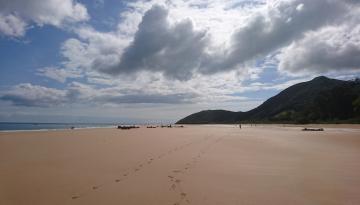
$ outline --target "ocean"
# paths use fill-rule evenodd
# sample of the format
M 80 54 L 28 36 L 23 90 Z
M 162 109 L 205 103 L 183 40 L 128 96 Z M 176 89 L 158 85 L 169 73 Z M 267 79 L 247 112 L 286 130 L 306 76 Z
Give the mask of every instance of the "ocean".
M 71 129 L 73 126 L 75 129 L 80 128 L 86 128 L 107 127 L 115 127 L 115 124 L 105 123 L 22 123 L 4 122 L 0 122 L 0 131 L 11 131 L 32 130 L 52 130 Z

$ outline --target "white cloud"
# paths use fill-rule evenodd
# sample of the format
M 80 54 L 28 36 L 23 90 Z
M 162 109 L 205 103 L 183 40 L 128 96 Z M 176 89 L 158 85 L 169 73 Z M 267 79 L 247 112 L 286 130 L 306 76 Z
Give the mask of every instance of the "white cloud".
M 183 80 L 188 79 L 192 76 L 192 71 L 200 65 L 203 52 L 207 43 L 206 33 L 201 31 L 195 31 L 192 22 L 184 20 L 171 26 L 168 21 L 168 11 L 163 7 L 157 6 L 153 6 L 144 16 L 135 35 L 132 43 L 124 49 L 122 56 L 118 58 L 119 62 L 114 62 L 117 64 L 108 64 L 108 59 L 96 59 L 93 65 L 94 69 L 99 68 L 104 72 L 111 74 L 132 73 L 142 70 L 153 71 L 160 71 L 169 77 Z
M 39 0 L 0 0 L 0 32 L 4 34 L 4 35 L 18 37 L 23 36 L 25 33 L 27 23 L 28 25 L 35 24 L 39 26 L 48 25 L 52 25 L 58 27 L 62 27 L 67 24 L 82 21 L 88 20 L 89 18 L 86 7 L 84 5 L 73 0 L 45 0 L 47 1 Z
M 113 74 L 123 73 L 127 75 L 144 70 L 160 72 L 171 78 L 183 80 L 188 80 L 199 67 L 205 52 L 210 51 L 210 47 L 217 43 L 208 42 L 208 35 L 214 39 L 214 36 L 225 36 L 223 32 L 230 32 L 230 30 L 226 31 L 223 29 L 233 29 L 235 25 L 228 26 L 228 23 L 234 24 L 237 22 L 231 21 L 227 21 L 219 22 L 220 18 L 204 27 L 205 20 L 201 13 L 204 13 L 203 9 L 196 8 L 195 3 L 183 3 L 183 1 L 175 1 L 167 4 L 160 1 L 141 2 L 129 3 L 130 10 L 122 13 L 123 20 L 119 25 L 118 30 L 113 32 L 99 32 L 90 27 L 82 27 L 74 31 L 79 35 L 79 39 L 70 39 L 64 43 L 62 51 L 63 55 L 67 59 L 64 64 L 83 69 Z M 220 2 L 212 3 L 208 3 L 211 11 L 207 16 L 211 16 L 221 10 L 222 16 L 238 13 L 227 7 L 237 1 L 233 1 L 223 6 Z M 152 32 L 144 32 L 146 27 L 153 27 L 149 18 L 151 13 L 155 13 L 160 10 L 163 14 L 161 20 L 157 19 L 156 24 L 158 29 L 153 29 Z M 243 65 L 242 73 L 246 73 L 247 66 Z M 166 6 L 162 8 L 158 6 L 152 7 L 157 4 L 162 4 Z M 181 17 L 184 12 L 188 12 L 189 16 Z M 147 53 L 144 52 L 144 45 L 148 45 Z M 194 18 L 204 22 L 195 22 Z M 157 49 L 156 46 L 154 42 L 158 42 Z M 157 35 L 159 40 L 154 39 Z M 217 31 L 212 30 L 217 27 Z M 150 15 L 143 16 L 145 13 Z M 149 11 L 148 8 L 154 8 Z M 217 7 L 221 5 L 221 9 Z
M 44 67 L 46 68 L 41 68 L 37 70 L 37 73 L 39 76 L 43 76 L 60 82 L 63 83 L 69 78 L 80 78 L 83 76 L 79 70 L 77 69 L 78 70 L 63 69 L 51 67 Z
M 18 106 L 37 106 L 46 107 L 59 105 L 66 102 L 66 91 L 61 90 L 57 89 L 40 86 L 25 83 L 14 86 L 11 90 L 0 96 L 0 100 L 9 101 Z
M 12 14 L 4 15 L 0 13 L 0 33 L 2 33 L 5 35 L 10 36 L 19 37 L 24 35 L 26 31 L 26 27 L 27 25 L 22 19 L 17 16 Z
M 360 45 L 360 26 L 356 25 L 350 25 L 352 26 L 344 25 L 346 26 L 332 27 L 328 27 L 317 32 L 310 32 L 302 39 L 293 43 L 289 46 L 283 49 L 282 53 L 279 57 L 280 62 L 279 69 L 290 74 L 314 73 L 318 74 L 337 71 L 338 72 L 343 71 L 349 71 L 360 70 Z
M 246 97 L 233 95 L 235 91 L 241 91 L 244 87 L 242 83 L 243 80 L 242 75 L 235 72 L 225 73 L 207 77 L 200 75 L 186 82 L 176 81 L 169 79 L 158 73 L 143 72 L 136 77 L 127 76 L 123 76 L 118 79 L 112 79 L 111 77 L 97 76 L 88 76 L 89 83 L 69 82 L 66 87 L 62 89 L 56 89 L 28 84 L 22 84 L 14 87 L 0 96 L 1 100 L 10 101 L 15 105 L 40 106 L 56 106 L 62 104 L 80 104 L 87 104 L 92 103 L 98 105 L 104 105 L 113 106 L 123 104 L 202 104 L 205 106 L 209 106 L 222 103 L 225 105 L 231 103 L 248 102 L 253 100 Z M 43 90 L 45 94 L 48 90 L 51 97 L 54 90 L 61 94 L 61 101 L 58 97 L 59 102 L 48 100 L 48 96 L 39 95 L 39 90 Z
M 115 64 L 118 60 L 125 46 L 129 44 L 129 40 L 115 33 L 111 32 L 106 33 L 97 31 L 92 28 L 87 26 L 88 27 L 80 27 L 74 31 L 79 35 L 80 39 L 71 38 L 64 42 L 61 49 L 61 53 L 66 60 L 63 63 L 64 67 L 71 68 L 71 69 L 78 68 L 89 71 L 100 71 L 104 68 L 101 67 L 93 68 L 94 61 L 101 61 L 108 64 Z
M 207 30 L 212 37 L 213 42 L 217 45 L 222 44 L 229 40 L 229 36 L 232 32 L 246 21 L 252 13 L 261 9 L 265 4 L 266 0 L 230 0 L 226 1 L 220 0 L 194 0 L 190 1 L 176 0 L 169 1 L 165 0 L 152 0 L 148 1 L 130 1 L 127 3 L 128 11 L 121 13 L 122 21 L 118 27 L 120 33 L 126 33 L 130 36 L 134 35 L 138 28 L 138 25 L 141 21 L 144 15 L 152 6 L 157 5 L 163 6 L 169 11 L 168 18 L 169 24 L 174 24 L 185 19 L 190 19 L 194 24 L 195 29 L 202 30 Z
M 288 0 L 286 1 L 278 1 L 270 7 L 266 7 L 262 10 L 253 13 L 246 23 L 242 24 L 233 34 L 229 46 L 224 54 L 210 55 L 203 68 L 204 72 L 216 72 L 219 70 L 228 70 L 235 69 L 239 66 L 247 62 L 261 58 L 279 49 L 287 46 L 292 42 L 302 38 L 306 32 L 319 29 L 324 26 L 338 23 L 339 19 L 348 11 L 345 3 L 339 1 L 327 0 L 320 0 L 316 1 L 306 0 Z
M 58 89 L 26 83 L 17 85 L 0 95 L 0 100 L 10 102 L 15 106 L 38 107 L 56 107 L 75 103 L 98 105 L 96 106 L 127 104 L 178 104 L 191 103 L 198 96 L 194 93 L 189 92 L 185 93 L 174 92 L 170 93 L 148 92 L 139 89 L 133 90 L 122 89 L 118 87 L 98 88 L 95 86 L 72 81 L 65 89 Z
M 335 27 L 348 24 L 349 15 L 356 10 L 354 5 L 348 1 L 321 0 L 317 1 L 303 0 L 265 1 L 205 1 L 201 0 L 187 1 L 179 1 L 152 0 L 146 1 L 127 2 L 127 10 L 121 14 L 121 20 L 117 29 L 111 32 L 100 32 L 88 26 L 75 29 L 80 39 L 70 39 L 64 44 L 62 53 L 67 60 L 64 64 L 90 71 L 107 73 L 113 76 L 133 74 L 143 71 L 159 72 L 170 78 L 182 80 L 188 80 L 199 73 L 206 75 L 233 70 L 249 75 L 251 69 L 254 74 L 249 76 L 254 80 L 264 69 L 254 67 L 257 60 L 265 58 L 281 51 L 285 52 L 291 48 L 294 43 L 301 41 L 311 32 L 318 33 L 325 27 Z M 150 20 L 153 15 L 160 14 L 156 21 Z M 280 58 L 276 63 L 283 63 Z

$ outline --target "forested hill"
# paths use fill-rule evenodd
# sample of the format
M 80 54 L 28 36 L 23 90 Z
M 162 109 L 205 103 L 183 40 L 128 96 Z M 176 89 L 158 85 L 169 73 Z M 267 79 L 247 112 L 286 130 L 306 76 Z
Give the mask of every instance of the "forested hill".
M 343 81 L 343 80 L 332 79 L 321 76 L 310 81 L 301 83 L 291 86 L 283 91 L 267 100 L 259 106 L 247 112 L 235 112 L 223 110 L 207 110 L 192 114 L 178 121 L 177 124 L 215 124 L 222 123 L 227 124 L 243 122 L 276 123 L 355 123 L 360 123 L 360 80 Z

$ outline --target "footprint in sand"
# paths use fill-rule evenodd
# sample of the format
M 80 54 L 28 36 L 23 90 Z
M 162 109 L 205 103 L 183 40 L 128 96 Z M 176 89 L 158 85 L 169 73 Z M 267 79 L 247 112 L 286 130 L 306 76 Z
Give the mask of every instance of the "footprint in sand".
M 173 170 L 174 173 L 181 173 L 181 170 Z
M 122 175 L 126 177 L 128 174 L 126 173 Z
M 117 183 L 121 181 L 120 179 L 116 179 L 115 182 L 117 182 Z
M 78 199 L 80 197 L 78 196 L 72 196 L 72 199 Z
M 93 186 L 92 189 L 95 190 L 99 188 L 98 186 Z
M 176 184 L 172 184 L 170 189 L 175 190 L 176 188 Z

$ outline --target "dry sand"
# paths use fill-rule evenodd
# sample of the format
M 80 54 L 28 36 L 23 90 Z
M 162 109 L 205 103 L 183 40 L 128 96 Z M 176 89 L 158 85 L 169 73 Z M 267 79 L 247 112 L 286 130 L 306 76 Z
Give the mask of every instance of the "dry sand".
M 39 132 L 0 133 L 0 205 L 65 205 L 69 204 L 96 205 L 166 205 L 185 204 L 208 205 L 214 204 L 225 205 L 254 205 L 273 205 L 286 204 L 297 205 L 337 205 L 341 204 L 352 205 L 360 204 L 360 131 L 359 126 L 354 126 L 349 129 L 344 126 L 331 126 L 323 132 L 303 132 L 299 127 L 261 126 L 254 127 L 244 126 L 241 130 L 236 126 L 187 126 L 183 128 L 167 128 L 123 130 L 111 129 L 93 129 Z

